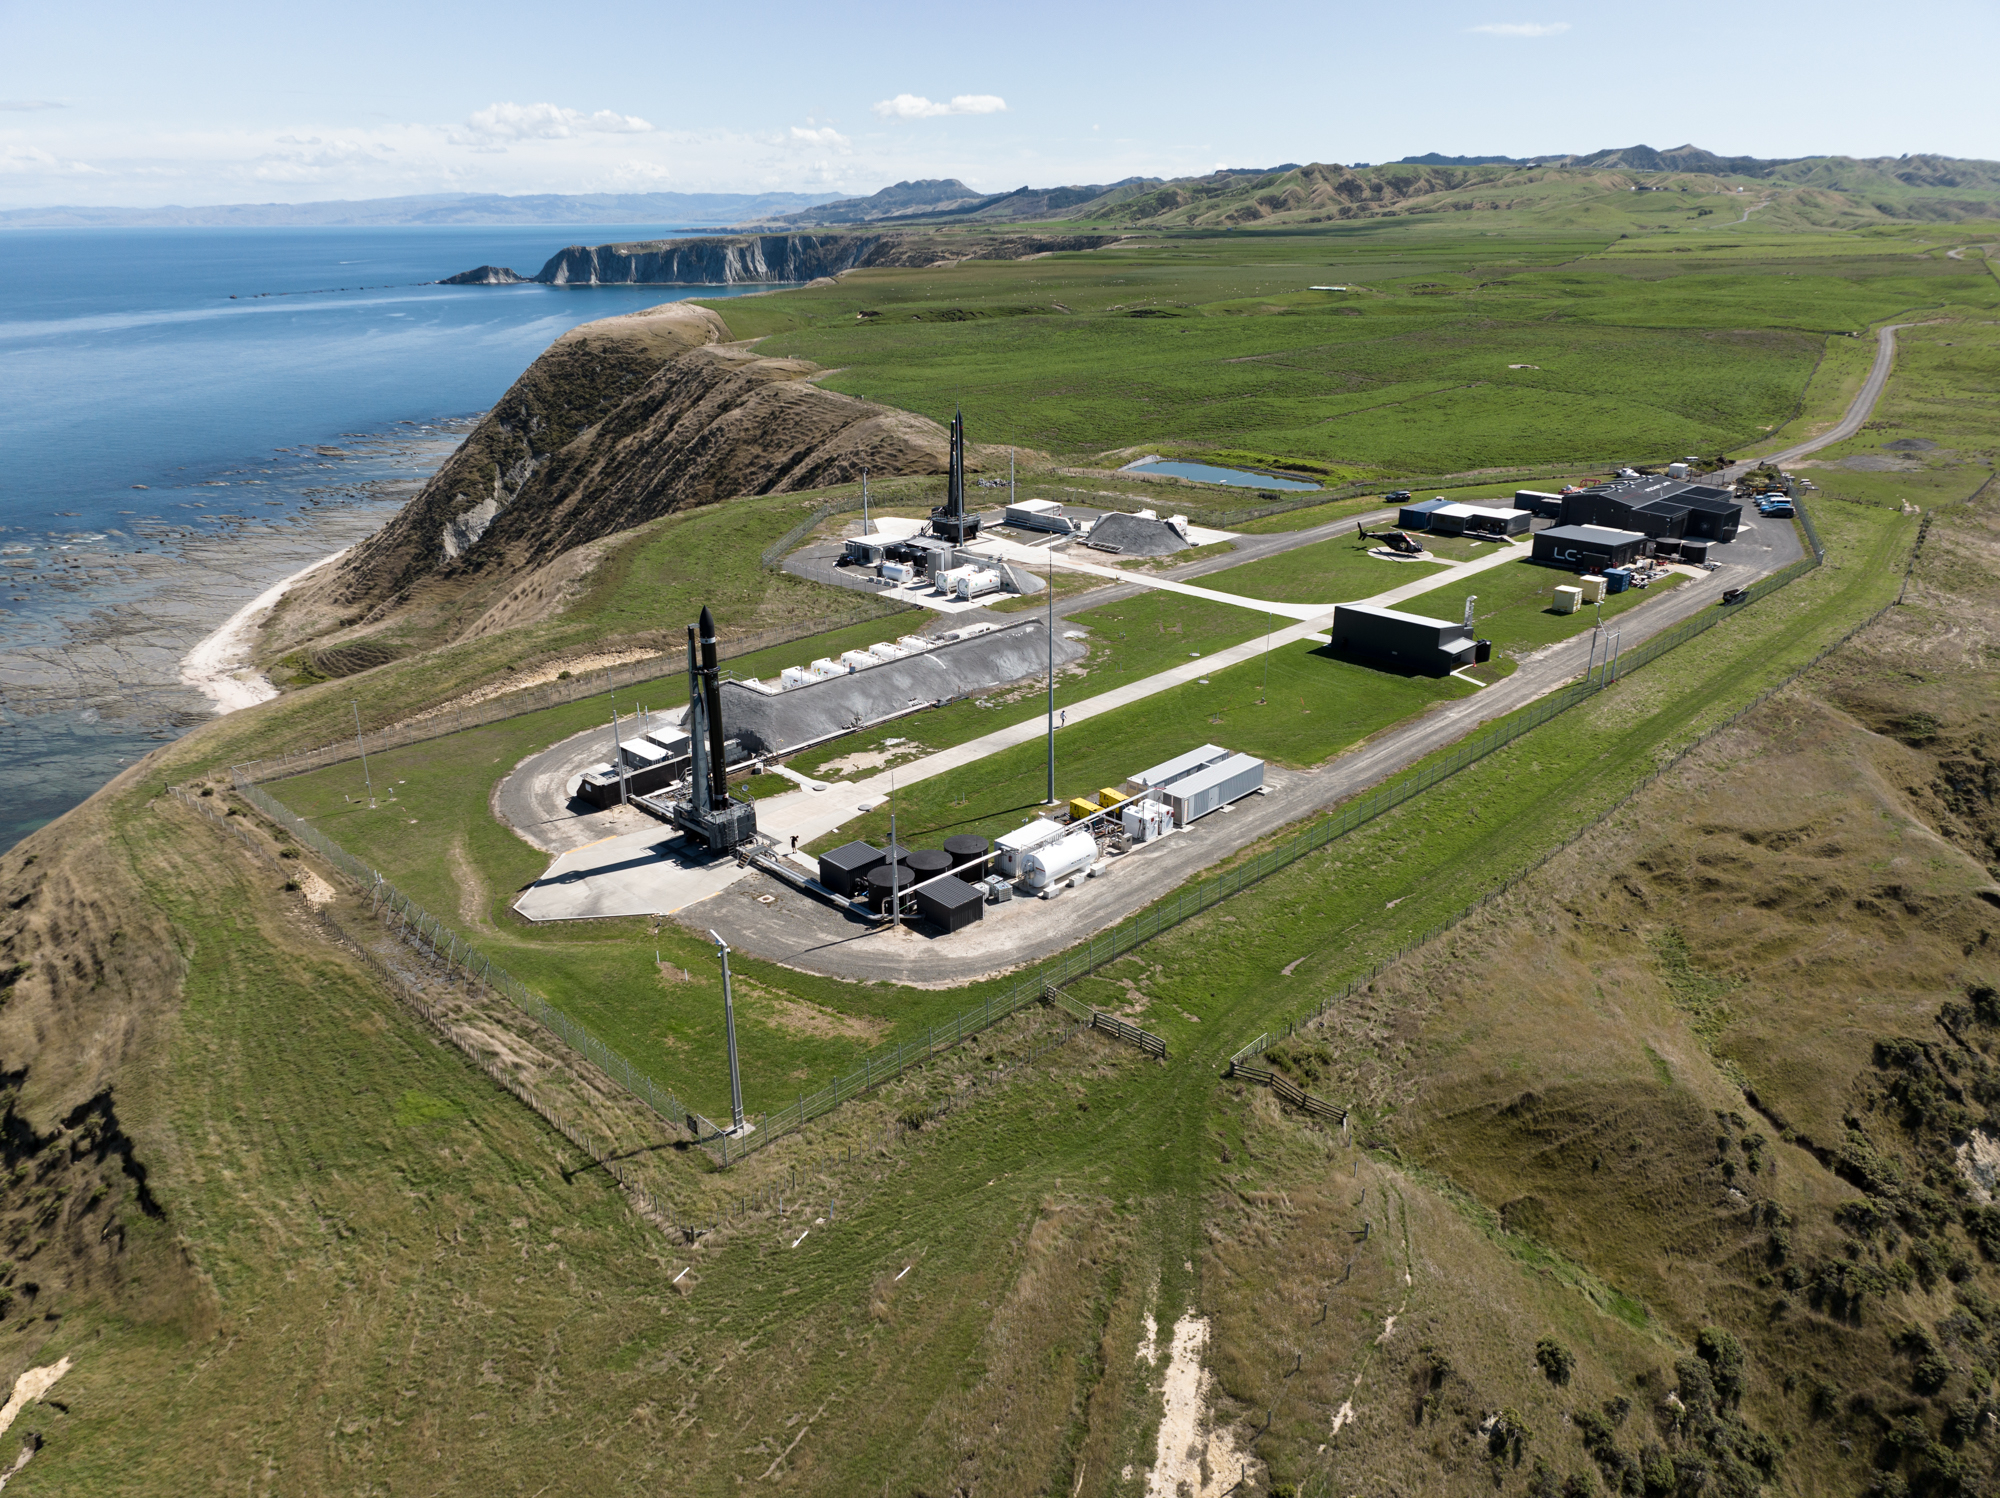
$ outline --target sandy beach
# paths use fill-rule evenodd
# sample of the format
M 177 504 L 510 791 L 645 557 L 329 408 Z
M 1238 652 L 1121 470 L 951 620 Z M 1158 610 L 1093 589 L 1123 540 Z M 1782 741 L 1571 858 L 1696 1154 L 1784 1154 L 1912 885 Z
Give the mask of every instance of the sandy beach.
M 334 562 L 351 549 L 344 547 L 272 585 L 236 612 L 224 624 L 194 647 L 181 662 L 180 681 L 207 696 L 214 704 L 214 713 L 222 715 L 271 699 L 278 693 L 268 679 L 249 670 L 249 658 L 257 627 L 292 586 L 310 574 Z

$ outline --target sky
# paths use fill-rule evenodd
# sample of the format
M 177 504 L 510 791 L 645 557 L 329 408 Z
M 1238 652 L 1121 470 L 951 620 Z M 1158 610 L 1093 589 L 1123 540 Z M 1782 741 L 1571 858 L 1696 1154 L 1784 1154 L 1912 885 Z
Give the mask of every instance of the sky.
M 869 192 L 903 178 L 958 177 L 981 192 L 1302 162 L 1378 162 L 1426 152 L 1531 156 L 1643 144 L 1762 156 L 1939 154 L 2000 159 L 2000 122 L 1987 74 L 2000 49 L 2000 7 L 1989 0 L 1917 0 L 1892 8 L 1840 0 L 1688 0 L 1667 10 L 1594 0 L 1419 0 L 1399 6 L 1303 3 L 911 4 L 700 6 L 601 0 L 583 10 L 502 0 L 346 0 L 339 6 L 101 0 L 85 9 L 0 1 L 0 208 L 314 201 L 452 192 Z

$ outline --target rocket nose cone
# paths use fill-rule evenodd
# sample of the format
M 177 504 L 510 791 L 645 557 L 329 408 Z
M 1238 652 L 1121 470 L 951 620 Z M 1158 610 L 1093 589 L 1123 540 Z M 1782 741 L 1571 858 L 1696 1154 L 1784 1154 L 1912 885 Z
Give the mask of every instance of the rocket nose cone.
M 699 618 L 699 627 L 703 637 L 712 637 L 714 633 L 714 623 L 710 609 L 707 605 L 704 605 Z

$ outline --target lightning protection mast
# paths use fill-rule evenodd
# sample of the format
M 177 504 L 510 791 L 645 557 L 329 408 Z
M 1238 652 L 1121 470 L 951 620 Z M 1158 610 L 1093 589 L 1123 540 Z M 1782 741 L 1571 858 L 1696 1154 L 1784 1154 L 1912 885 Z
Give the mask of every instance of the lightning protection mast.
M 733 1011 L 733 996 L 728 958 L 730 950 L 725 941 L 711 929 L 709 935 L 717 946 L 720 959 L 725 1007 L 725 1022 L 732 1116 L 731 1136 L 740 1137 L 745 1131 L 745 1123 L 736 1036 Z

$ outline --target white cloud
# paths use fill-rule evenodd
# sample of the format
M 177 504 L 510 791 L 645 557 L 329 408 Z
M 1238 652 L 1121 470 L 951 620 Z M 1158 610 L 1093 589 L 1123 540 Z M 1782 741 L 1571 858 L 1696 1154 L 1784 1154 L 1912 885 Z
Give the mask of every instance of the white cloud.
M 924 97 L 905 93 L 872 105 L 873 112 L 883 118 L 917 119 L 953 115 L 980 115 L 1005 112 L 1007 107 L 1003 98 L 992 95 L 958 95 L 946 102 L 936 102 Z
M 1562 34 L 1571 28 L 1566 21 L 1551 23 L 1489 23 L 1468 28 L 1475 33 L 1504 37 L 1529 38 Z
M 503 140 L 566 139 L 589 133 L 627 134 L 650 133 L 656 128 L 639 117 L 622 115 L 608 109 L 589 114 L 547 103 L 524 105 L 509 102 L 495 103 L 468 116 L 467 127 L 478 136 Z
M 850 140 L 831 127 L 811 129 L 794 126 L 789 129 L 789 140 L 793 145 L 814 146 L 845 151 L 851 147 Z
M 58 102 L 38 99 L 31 100 L 0 100 L 0 112 L 31 112 L 60 109 L 68 107 Z

